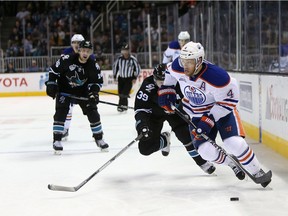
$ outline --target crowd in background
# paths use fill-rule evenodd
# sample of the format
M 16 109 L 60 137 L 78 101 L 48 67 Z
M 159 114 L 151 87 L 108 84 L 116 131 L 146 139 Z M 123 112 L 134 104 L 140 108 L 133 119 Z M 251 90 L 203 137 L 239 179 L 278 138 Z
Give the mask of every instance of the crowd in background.
M 102 7 L 96 7 L 96 3 L 90 2 L 69 2 L 65 1 L 53 2 L 48 2 L 35 1 L 31 2 L 27 2 L 16 15 L 16 21 L 8 40 L 8 48 L 6 51 L 6 57 L 17 56 L 24 56 L 24 51 L 26 56 L 43 56 L 48 55 L 47 42 L 49 41 L 49 46 L 69 46 L 71 34 L 80 33 L 86 38 L 88 36 L 91 20 L 95 19 L 100 12 L 98 9 Z M 72 19 L 72 23 L 70 23 L 70 18 Z
M 70 46 L 70 40 L 72 35 L 76 33 L 81 33 L 86 39 L 90 40 L 90 26 L 92 21 L 104 10 L 107 2 L 102 2 L 88 1 L 82 2 L 70 1 L 48 2 L 35 1 L 31 2 L 27 2 L 20 9 L 18 5 L 18 11 L 15 15 L 16 19 L 15 23 L 12 29 L 7 42 L 7 49 L 4 53 L 5 57 L 40 56 L 45 56 L 49 55 L 49 47 L 61 47 Z M 128 23 L 127 16 L 120 13 L 113 16 L 114 42 L 113 50 L 111 50 L 111 34 L 109 26 L 105 26 L 104 31 L 98 31 L 94 32 L 93 39 L 94 51 L 96 58 L 100 63 L 103 69 L 111 68 L 111 64 L 101 55 L 104 53 L 120 53 L 121 46 L 128 41 Z M 143 25 L 143 14 L 148 13 L 155 4 L 149 2 L 136 1 L 132 2 L 126 2 L 120 6 L 122 10 L 130 9 L 139 11 L 131 14 L 131 39 L 130 37 L 131 52 L 143 52 L 149 50 L 144 45 L 144 35 L 147 30 Z M 159 34 L 154 21 L 152 27 L 152 49 L 157 50 L 157 38 Z M 169 32 L 162 33 L 164 41 L 168 40 L 167 36 Z M 61 54 L 62 49 L 59 49 L 51 55 L 57 55 Z M 157 15 L 152 13 L 151 17 L 155 20 Z
M 106 13 L 106 5 L 110 1 L 31 1 L 29 2 L 13 2 L 6 8 L 1 6 L 5 3 L 0 3 L 0 25 L 3 20 L 6 10 L 10 8 L 14 8 L 15 23 L 13 27 L 10 31 L 9 40 L 0 42 L 7 43 L 7 49 L 3 51 L 5 57 L 30 57 L 59 55 L 64 48 L 60 48 L 52 53 L 49 47 L 66 47 L 70 45 L 71 36 L 76 33 L 81 33 L 86 39 L 90 40 L 90 26 L 92 21 L 101 13 Z M 107 59 L 105 54 L 110 54 L 114 55 L 120 53 L 120 49 L 123 43 L 127 43 L 129 38 L 129 44 L 132 53 L 142 53 L 148 51 L 146 14 L 150 13 L 151 19 L 151 44 L 152 52 L 164 51 L 170 41 L 175 40 L 175 36 L 179 32 L 175 32 L 174 19 L 174 14 L 165 15 L 165 10 L 156 10 L 163 6 L 178 3 L 178 16 L 184 16 L 190 8 L 194 7 L 197 1 L 192 0 L 188 1 L 155 2 L 151 1 L 120 1 L 119 13 L 113 10 L 113 22 L 106 25 L 105 20 L 104 31 L 97 29 L 93 34 L 93 47 L 96 58 L 103 69 L 111 69 L 111 59 Z M 288 26 L 287 22 L 283 22 L 281 31 L 285 33 L 281 37 L 281 41 L 284 47 L 278 47 L 279 39 L 277 21 L 277 8 L 271 9 L 271 6 L 278 6 L 272 2 L 261 5 L 263 11 L 266 15 L 260 16 L 261 24 L 257 18 L 258 8 L 250 2 L 251 6 L 247 5 L 247 12 L 248 16 L 244 17 L 249 24 L 242 39 L 244 42 L 247 54 L 255 54 L 243 64 L 249 69 L 254 70 L 259 62 L 259 52 L 266 56 L 263 58 L 268 64 L 272 63 L 269 71 L 279 71 L 279 64 L 284 66 L 280 68 L 288 69 L 288 52 L 281 52 L 280 59 L 277 59 L 278 53 L 280 49 L 284 50 L 288 43 L 288 32 Z M 236 41 L 233 35 L 236 30 L 234 25 L 229 24 L 231 18 L 228 13 L 233 5 L 223 3 L 222 5 L 227 5 L 225 12 L 220 14 L 221 23 L 217 27 L 220 37 L 214 42 L 213 49 L 225 50 L 226 53 L 235 53 Z M 227 40 L 226 34 L 222 34 L 229 26 L 232 39 L 230 43 L 225 43 Z M 162 26 L 158 30 L 157 15 L 160 14 L 166 25 Z M 153 62 L 160 63 L 159 55 L 152 55 Z M 259 45 L 259 26 L 261 26 L 261 44 Z M 196 34 L 206 39 L 199 29 Z M 288 5 L 283 3 L 281 6 L 283 12 Z M 131 11 L 130 16 L 130 20 L 127 19 L 127 10 Z M 162 47 L 159 47 L 158 38 L 161 37 Z M 227 67 L 233 68 L 230 63 L 226 63 Z M 107 25 L 113 25 L 113 31 L 111 34 L 111 27 Z M 226 60 L 235 64 L 231 58 Z M 130 34 L 128 37 L 128 27 L 130 27 Z M 212 59 L 217 62 L 219 57 Z M 113 40 L 113 48 L 110 42 Z M 9 67 L 7 63 L 5 70 Z M 221 44 L 221 48 L 216 46 Z M 272 61 L 270 56 L 275 60 Z M 261 51 L 259 46 L 262 46 Z
M 48 54 L 47 45 L 48 38 L 50 46 L 70 46 L 70 36 L 76 33 L 81 33 L 85 38 L 90 39 L 90 24 L 103 10 L 105 2 L 98 2 L 90 1 L 86 2 L 62 1 L 60 2 L 27 2 L 27 5 L 17 12 L 15 24 L 11 32 L 8 42 L 8 48 L 6 51 L 6 57 L 17 56 L 24 56 L 24 50 L 26 56 L 42 56 Z M 156 50 L 158 33 L 156 24 L 157 16 L 153 11 L 155 4 L 150 2 L 135 1 L 133 2 L 126 2 L 122 6 L 122 10 L 130 9 L 133 10 L 140 10 L 135 13 L 131 13 L 131 52 L 144 52 L 144 41 L 143 34 L 147 31 L 143 25 L 143 14 L 151 12 L 152 28 L 151 32 L 152 36 L 152 50 Z M 113 23 L 115 41 L 114 52 L 120 52 L 120 48 L 123 42 L 127 42 L 127 36 L 128 26 L 127 17 L 123 14 L 119 13 L 114 16 Z M 110 28 L 106 26 L 104 31 L 95 32 L 94 45 L 94 49 L 96 53 L 111 53 L 111 47 Z M 174 39 L 172 33 L 172 37 L 167 39 L 173 30 L 172 24 L 167 30 L 162 33 L 163 40 L 165 41 Z M 25 30 L 23 32 L 23 20 L 24 22 Z M 25 31 L 25 37 L 22 35 Z M 103 4 L 101 9 L 100 5 Z M 49 37 L 47 34 L 49 31 Z M 70 24 L 70 19 L 72 20 Z

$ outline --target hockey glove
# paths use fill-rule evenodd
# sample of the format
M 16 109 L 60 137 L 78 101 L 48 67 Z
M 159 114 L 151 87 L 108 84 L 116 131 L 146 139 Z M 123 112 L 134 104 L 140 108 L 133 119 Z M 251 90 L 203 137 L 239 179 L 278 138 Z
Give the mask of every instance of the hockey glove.
M 57 93 L 58 93 L 58 84 L 54 81 L 47 81 L 45 82 L 46 86 L 46 91 L 47 95 L 53 98 L 53 99 L 55 98 Z
M 171 104 L 175 106 L 176 100 L 176 92 L 173 86 L 164 86 L 164 85 L 160 87 L 158 91 L 158 102 L 159 106 L 160 106 L 164 109 L 169 112 L 174 112 L 171 107 Z
M 90 92 L 88 95 L 88 103 L 92 106 L 96 106 L 99 102 L 99 97 L 98 93 L 94 92 Z
M 143 141 L 149 140 L 152 136 L 152 132 L 149 128 L 148 126 L 143 126 L 138 132 L 138 134 L 142 133 L 143 137 L 140 139 Z
M 213 115 L 208 115 L 204 114 L 201 118 L 197 125 L 196 131 L 195 131 L 198 136 L 201 136 L 201 134 L 206 134 L 208 137 L 208 135 L 213 127 L 214 127 L 215 123 L 215 121 Z

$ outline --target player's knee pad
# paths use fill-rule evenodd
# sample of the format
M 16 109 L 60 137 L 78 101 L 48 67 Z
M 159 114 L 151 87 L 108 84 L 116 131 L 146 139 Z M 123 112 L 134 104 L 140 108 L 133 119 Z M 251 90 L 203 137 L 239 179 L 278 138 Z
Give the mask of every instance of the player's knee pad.
M 54 115 L 54 121 L 63 122 L 65 122 L 67 114 L 68 114 L 68 108 L 65 108 L 64 107 L 56 109 L 56 111 Z
M 208 161 L 214 161 L 218 158 L 219 154 L 219 151 L 209 142 L 207 141 L 205 142 L 200 145 L 199 145 L 198 149 L 198 153 L 200 154 L 202 158 Z
M 138 147 L 140 154 L 144 155 L 145 156 L 151 155 L 154 152 L 153 149 L 150 148 L 151 144 L 152 143 L 148 140 L 146 141 L 140 141 L 138 145 Z
M 244 138 L 240 136 L 234 136 L 227 138 L 224 140 L 223 141 L 223 146 L 227 152 L 232 154 L 238 157 L 239 156 L 249 147 Z
M 87 109 L 87 110 L 86 114 L 90 123 L 96 122 L 100 122 L 100 115 L 97 110 L 98 109 Z M 84 115 L 84 110 L 83 113 Z
M 176 127 L 172 129 L 176 136 L 178 140 L 182 142 L 184 144 L 189 143 L 191 142 L 191 138 L 189 130 L 187 126 L 180 125 L 179 127 Z

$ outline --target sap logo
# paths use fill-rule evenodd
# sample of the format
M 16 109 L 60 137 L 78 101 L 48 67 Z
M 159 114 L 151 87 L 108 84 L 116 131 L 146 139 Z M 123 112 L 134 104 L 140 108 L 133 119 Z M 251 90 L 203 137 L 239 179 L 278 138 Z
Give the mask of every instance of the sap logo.
M 184 89 L 184 94 L 189 100 L 190 101 L 194 104 L 196 105 L 200 105 L 204 103 L 206 100 L 206 95 L 199 89 L 192 86 L 186 86 Z
M 25 78 L 0 78 L 0 87 L 17 87 L 28 86 L 28 84 Z

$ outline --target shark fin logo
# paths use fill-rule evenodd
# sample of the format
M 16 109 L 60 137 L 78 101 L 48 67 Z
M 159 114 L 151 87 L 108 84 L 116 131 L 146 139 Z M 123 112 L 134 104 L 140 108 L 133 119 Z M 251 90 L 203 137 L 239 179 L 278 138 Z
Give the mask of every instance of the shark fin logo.
M 70 71 L 67 73 L 66 77 L 68 80 L 69 84 L 72 88 L 84 85 L 84 84 L 87 80 L 87 78 L 84 78 L 84 70 L 83 68 L 78 66 L 74 64 L 75 65 L 70 65 L 69 68 Z

